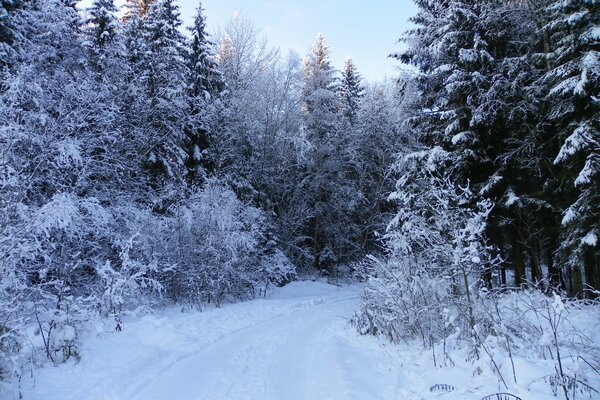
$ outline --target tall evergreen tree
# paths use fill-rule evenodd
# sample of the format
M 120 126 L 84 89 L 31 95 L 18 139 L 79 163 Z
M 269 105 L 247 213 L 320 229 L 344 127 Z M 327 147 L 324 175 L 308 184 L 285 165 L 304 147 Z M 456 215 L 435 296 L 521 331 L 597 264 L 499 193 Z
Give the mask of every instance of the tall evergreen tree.
M 185 140 L 184 128 L 186 120 L 188 102 L 187 79 L 189 73 L 185 58 L 187 51 L 186 39 L 179 30 L 181 23 L 179 9 L 174 0 L 160 0 L 153 4 L 143 22 L 142 37 L 146 51 L 140 55 L 139 64 L 136 68 L 142 73 L 142 82 L 148 101 L 144 114 L 146 130 L 144 137 L 146 145 L 142 161 L 150 175 L 153 187 L 158 190 L 167 182 L 178 182 L 184 177 L 185 152 L 182 147 Z
M 364 92 L 361 82 L 362 78 L 356 68 L 351 58 L 346 58 L 339 89 L 339 93 L 342 113 L 351 126 L 355 125 L 357 121 L 357 116 L 360 105 L 360 100 Z
M 117 9 L 114 4 L 114 0 L 94 0 L 91 6 L 88 10 L 89 16 L 86 22 L 88 25 L 88 34 L 95 48 L 100 49 L 104 48 L 109 44 L 115 40 L 116 32 L 118 28 L 118 22 L 116 16 Z
M 147 15 L 150 10 L 152 6 L 157 0 L 126 0 L 125 5 L 126 10 L 125 18 L 126 20 L 130 19 L 133 15 L 137 15 L 138 17 L 143 18 Z
M 577 276 L 568 279 L 572 292 L 581 292 L 585 284 L 593 288 L 600 288 L 600 76 L 600 9 L 596 1 L 567 0 L 549 5 L 549 22 L 544 28 L 551 40 L 554 50 L 548 53 L 550 68 L 541 80 L 545 84 L 548 108 L 547 118 L 560 148 L 554 163 L 560 167 L 559 178 L 565 202 L 558 206 L 564 209 L 558 252 L 560 261 L 569 277 L 573 271 Z
M 215 58 L 214 49 L 214 43 L 209 39 L 209 35 L 206 30 L 206 19 L 204 15 L 204 10 L 199 5 L 192 27 L 189 28 L 191 35 L 191 52 L 189 58 L 189 66 L 191 73 L 192 95 L 209 98 L 218 94 L 223 91 L 225 87 L 221 72 L 218 68 L 218 64 Z
M 304 123 L 305 134 L 311 148 L 306 157 L 303 174 L 301 189 L 307 193 L 306 206 L 310 211 L 306 235 L 309 239 L 311 261 L 315 269 L 329 270 L 337 264 L 350 257 L 359 249 L 356 238 L 360 235 L 358 226 L 352 223 L 351 216 L 357 204 L 356 192 L 349 175 L 354 161 L 351 150 L 347 145 L 347 138 L 340 128 L 339 97 L 337 96 L 338 84 L 335 71 L 331 64 L 328 48 L 325 44 L 323 36 L 319 34 L 315 45 L 305 60 L 304 73 L 304 83 L 302 95 L 305 118 Z
M 214 55 L 213 43 L 209 39 L 206 29 L 206 23 L 202 7 L 199 5 L 193 26 L 189 28 L 191 35 L 191 49 L 188 59 L 190 95 L 190 122 L 186 128 L 187 139 L 186 148 L 187 157 L 186 162 L 188 181 L 193 184 L 199 183 L 199 178 L 214 169 L 208 157 L 213 119 L 222 105 L 220 95 L 226 87 Z

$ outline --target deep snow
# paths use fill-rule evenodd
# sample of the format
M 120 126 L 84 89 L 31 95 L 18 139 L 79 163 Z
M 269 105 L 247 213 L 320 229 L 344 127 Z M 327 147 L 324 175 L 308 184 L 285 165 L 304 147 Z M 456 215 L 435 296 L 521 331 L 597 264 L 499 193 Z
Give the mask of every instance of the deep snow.
M 473 376 L 473 363 L 458 363 L 454 368 L 434 368 L 430 353 L 422 353 L 409 345 L 393 346 L 378 338 L 358 335 L 348 322 L 360 300 L 360 286 L 339 287 L 321 282 L 306 281 L 293 283 L 272 293 L 266 298 L 199 312 L 184 312 L 174 308 L 126 321 L 124 332 L 102 333 L 102 326 L 82 340 L 82 360 L 54 367 L 49 366 L 36 370 L 32 380 L 23 382 L 23 398 L 27 400 L 160 399 L 236 400 L 241 399 L 279 400 L 310 399 L 320 400 L 333 399 L 418 399 L 479 399 L 498 390 L 498 380 L 484 367 L 481 375 Z M 548 384 L 541 384 L 528 391 L 521 387 L 512 388 L 514 393 L 528 400 L 549 398 Z M 450 393 L 429 391 L 434 384 L 451 384 L 456 390 Z M 523 379 L 524 384 L 536 378 L 534 374 Z

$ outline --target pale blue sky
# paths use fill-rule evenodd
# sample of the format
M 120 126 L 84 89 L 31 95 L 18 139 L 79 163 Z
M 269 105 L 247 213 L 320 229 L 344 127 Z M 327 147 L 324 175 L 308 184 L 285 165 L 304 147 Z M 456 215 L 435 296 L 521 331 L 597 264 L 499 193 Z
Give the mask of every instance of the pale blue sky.
M 346 57 L 351 56 L 362 75 L 369 80 L 380 80 L 387 76 L 393 76 L 399 63 L 386 57 L 400 48 L 396 41 L 409 25 L 407 20 L 416 13 L 416 7 L 411 0 L 202 0 L 209 32 L 215 32 L 218 27 L 224 25 L 235 15 L 251 20 L 273 46 L 279 47 L 285 54 L 289 48 L 304 56 L 313 44 L 318 33 L 323 34 L 330 48 L 334 65 L 340 70 Z M 190 25 L 200 0 L 178 0 L 185 25 Z M 82 3 L 88 3 L 92 0 L 82 0 Z M 124 0 L 117 0 L 118 5 Z
M 398 62 L 387 58 L 388 54 L 398 50 L 397 41 L 403 31 L 409 26 L 407 20 L 416 13 L 416 7 L 411 0 L 202 0 L 210 32 L 237 13 L 243 18 L 250 19 L 260 29 L 270 43 L 284 50 L 293 49 L 303 57 L 313 44 L 318 33 L 322 33 L 330 47 L 334 64 L 337 68 L 341 68 L 346 57 L 351 56 L 360 72 L 369 80 L 379 80 L 394 75 Z M 183 17 L 188 20 L 199 0 L 179 0 Z

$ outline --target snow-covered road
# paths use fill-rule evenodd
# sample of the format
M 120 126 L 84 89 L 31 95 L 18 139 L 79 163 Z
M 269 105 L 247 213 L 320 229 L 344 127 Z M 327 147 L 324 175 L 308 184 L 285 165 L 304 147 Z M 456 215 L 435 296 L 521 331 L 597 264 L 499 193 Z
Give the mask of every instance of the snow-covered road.
M 486 395 L 503 390 L 487 359 L 469 360 L 468 354 L 458 351 L 453 353 L 454 367 L 441 368 L 433 365 L 431 351 L 421 351 L 418 345 L 389 345 L 385 339 L 359 335 L 347 322 L 359 305 L 360 286 L 339 287 L 320 282 L 296 282 L 276 290 L 265 298 L 203 311 L 182 311 L 177 308 L 162 310 L 154 314 L 127 320 L 123 332 L 110 332 L 104 321 L 97 321 L 97 330 L 81 337 L 81 361 L 36 369 L 22 381 L 21 394 L 25 400 L 339 400 L 478 400 Z M 549 399 L 549 385 L 539 378 L 544 370 L 551 371 L 553 361 L 535 362 L 518 358 L 514 360 L 521 373 L 519 383 L 509 390 L 527 400 Z M 436 385 L 451 385 L 456 389 L 449 393 L 430 389 Z M 503 362 L 504 374 L 510 377 L 510 363 Z M 11 399 L 19 399 L 19 392 L 15 391 Z
M 230 400 L 243 399 L 279 400 L 308 399 L 397 399 L 399 383 L 383 347 L 366 345 L 347 323 L 359 301 L 359 287 L 338 287 L 316 282 L 295 282 L 266 298 L 202 312 L 184 313 L 173 310 L 129 321 L 124 331 L 117 334 L 95 334 L 83 340 L 81 363 L 38 369 L 34 386 L 24 392 L 25 399 L 137 399 L 141 400 L 168 399 Z
M 356 295 L 350 294 L 341 298 L 337 295 L 320 299 L 303 309 L 292 311 L 247 328 L 226 335 L 219 340 L 163 371 L 132 398 L 143 400 L 178 398 L 213 399 L 319 399 L 364 398 L 356 392 L 363 387 L 356 382 L 364 372 L 365 359 L 353 349 L 349 352 L 347 347 L 352 346 L 339 335 L 356 306 Z

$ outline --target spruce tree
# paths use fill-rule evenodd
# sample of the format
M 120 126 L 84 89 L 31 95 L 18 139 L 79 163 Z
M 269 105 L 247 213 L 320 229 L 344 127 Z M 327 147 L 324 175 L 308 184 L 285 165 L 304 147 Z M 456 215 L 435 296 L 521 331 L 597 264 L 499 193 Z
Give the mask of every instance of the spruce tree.
M 600 25 L 600 9 L 596 1 L 567 0 L 551 4 L 548 9 L 549 23 L 544 27 L 554 46 L 548 56 L 551 67 L 543 77 L 542 81 L 547 89 L 546 96 L 548 107 L 547 118 L 560 148 L 554 162 L 560 168 L 559 175 L 563 203 L 557 205 L 564 210 L 558 252 L 560 263 L 564 266 L 572 292 L 580 294 L 585 284 L 597 290 L 600 286 L 600 170 L 600 71 L 600 54 L 598 30 Z
M 309 240 L 311 258 L 314 269 L 330 270 L 337 264 L 352 256 L 358 249 L 356 238 L 360 235 L 360 229 L 353 223 L 351 218 L 356 205 L 354 197 L 356 192 L 348 175 L 353 161 L 350 149 L 346 144 L 346 137 L 340 128 L 339 97 L 337 96 L 338 84 L 335 71 L 331 64 L 328 48 L 325 44 L 323 36 L 319 35 L 315 45 L 305 60 L 304 71 L 304 83 L 302 95 L 304 115 L 304 130 L 311 149 L 307 156 L 303 171 L 302 188 L 307 194 L 305 206 L 311 210 L 306 233 Z
M 421 94 L 419 112 L 408 120 L 428 152 L 438 147 L 447 152 L 452 162 L 437 166 L 443 168 L 438 174 L 448 174 L 456 184 L 469 185 L 474 194 L 473 205 L 479 200 L 488 199 L 508 205 L 513 205 L 515 185 L 526 190 L 536 186 L 529 182 L 522 184 L 530 175 L 515 173 L 516 160 L 503 164 L 503 155 L 520 153 L 507 151 L 506 144 L 514 145 L 518 141 L 505 138 L 508 132 L 520 132 L 524 128 L 522 116 L 527 119 L 531 101 L 510 82 L 532 83 L 533 77 L 523 77 L 515 67 L 515 57 L 529 50 L 513 38 L 521 36 L 513 18 L 518 17 L 509 7 L 524 7 L 510 4 L 505 7 L 501 2 L 486 0 L 474 2 L 462 0 L 451 0 L 443 2 L 417 1 L 420 11 L 413 20 L 418 27 L 410 31 L 403 39 L 409 43 L 408 50 L 395 56 L 404 62 L 420 68 L 417 80 Z M 507 214 L 514 218 L 502 205 L 494 209 L 488 231 L 494 238 L 494 244 L 502 248 L 508 267 L 515 269 L 515 283 L 520 284 L 525 276 L 524 252 L 533 253 L 522 249 L 521 231 L 510 231 L 504 223 Z M 516 108 L 510 105 L 520 101 L 523 107 Z M 521 215 L 520 209 L 515 212 Z
M 360 100 L 364 92 L 361 82 L 362 78 L 356 68 L 351 58 L 346 58 L 342 74 L 341 83 L 339 89 L 339 93 L 342 113 L 351 126 L 355 125 L 357 121 L 357 115 L 360 104 Z
M 118 22 L 116 16 L 117 9 L 114 4 L 114 0 L 94 0 L 91 6 L 88 10 L 89 16 L 86 22 L 88 25 L 87 33 L 92 41 L 94 48 L 98 49 L 102 49 L 115 40 L 116 32 L 118 28 Z
M 210 41 L 209 36 L 206 30 L 206 20 L 204 15 L 204 11 L 201 6 L 198 6 L 193 26 L 189 28 L 191 35 L 191 50 L 189 58 L 189 66 L 191 73 L 192 95 L 208 98 L 217 95 L 224 90 L 224 82 L 215 57 L 214 50 L 214 43 Z
M 190 53 L 188 57 L 189 72 L 190 122 L 186 128 L 187 140 L 185 148 L 187 154 L 186 165 L 189 184 L 197 184 L 200 178 L 214 169 L 208 157 L 211 134 L 211 125 L 214 117 L 221 105 L 221 94 L 225 88 L 225 84 L 214 55 L 213 44 L 209 39 L 202 7 L 199 5 L 193 26 L 189 28 L 192 36 Z
M 125 19 L 128 20 L 134 15 L 136 15 L 141 18 L 143 18 L 147 15 L 150 10 L 152 6 L 157 0 L 126 0 L 125 5 L 126 10 Z
M 146 130 L 145 134 L 146 148 L 142 155 L 142 161 L 149 174 L 152 186 L 158 190 L 167 182 L 178 183 L 184 176 L 185 153 L 182 148 L 185 138 L 184 132 L 188 103 L 187 78 L 189 73 L 185 59 L 187 51 L 186 39 L 179 30 L 181 23 L 179 9 L 174 0 L 160 0 L 152 5 L 143 22 L 142 36 L 145 50 L 139 57 L 137 69 L 142 73 L 142 82 L 148 101 L 144 114 Z

